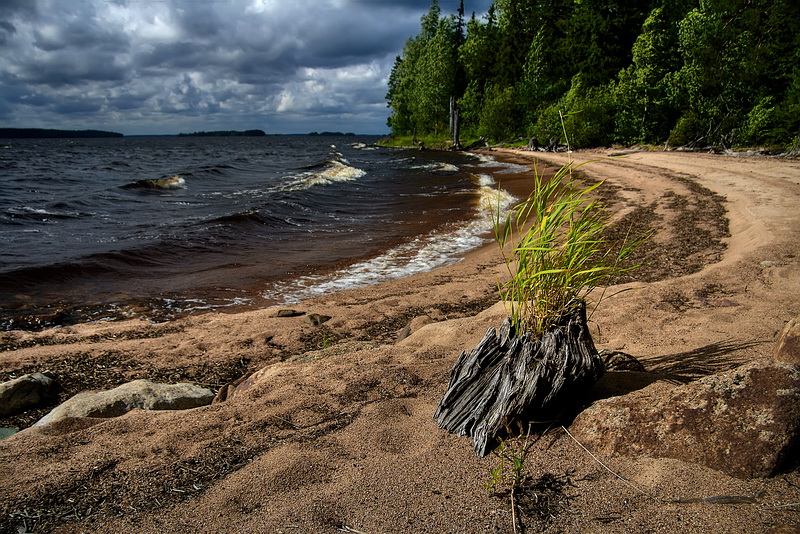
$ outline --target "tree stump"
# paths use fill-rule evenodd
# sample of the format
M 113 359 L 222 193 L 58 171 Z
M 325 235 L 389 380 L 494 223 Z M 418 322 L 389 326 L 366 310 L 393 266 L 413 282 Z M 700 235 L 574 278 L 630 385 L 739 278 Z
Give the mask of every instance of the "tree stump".
M 534 421 L 557 417 L 571 401 L 590 388 L 604 373 L 603 362 L 594 345 L 587 325 L 585 305 L 581 305 L 562 317 L 558 324 L 537 340 L 526 333 L 519 335 L 514 331 L 510 318 L 503 321 L 499 334 L 492 327 L 474 349 L 462 353 L 451 370 L 448 388 L 438 406 L 434 418 L 441 428 L 462 436 L 471 436 L 476 454 L 483 458 L 495 445 L 495 439 L 507 424 L 516 421 Z

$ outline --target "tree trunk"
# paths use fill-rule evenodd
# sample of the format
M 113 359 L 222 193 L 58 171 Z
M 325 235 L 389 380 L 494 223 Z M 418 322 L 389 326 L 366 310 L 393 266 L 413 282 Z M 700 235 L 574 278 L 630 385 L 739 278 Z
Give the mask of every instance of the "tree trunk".
M 471 437 L 477 455 L 483 457 L 496 445 L 496 438 L 506 425 L 516 421 L 540 421 L 557 417 L 578 397 L 592 386 L 603 374 L 603 363 L 594 345 L 586 323 L 585 305 L 581 304 L 578 308 L 564 316 L 558 324 L 539 339 L 532 339 L 528 334 L 518 335 L 513 331 L 510 319 L 505 320 L 498 335 L 494 328 L 490 328 L 480 343 L 472 351 L 462 353 L 451 370 L 448 388 L 440 402 L 434 417 L 440 427 L 458 435 Z

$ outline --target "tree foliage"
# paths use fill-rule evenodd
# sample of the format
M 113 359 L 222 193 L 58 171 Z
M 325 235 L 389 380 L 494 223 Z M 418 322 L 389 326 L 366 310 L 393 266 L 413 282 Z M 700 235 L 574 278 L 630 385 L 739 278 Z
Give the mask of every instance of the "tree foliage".
M 785 146 L 800 145 L 800 4 L 792 0 L 496 0 L 483 17 L 474 15 L 465 22 L 464 1 L 457 14 L 444 15 L 435 0 L 421 22 L 420 33 L 408 40 L 391 73 L 387 98 L 392 111 L 389 124 L 396 135 L 446 133 L 451 98 L 455 98 L 460 111 L 462 136 L 485 136 L 496 141 L 535 136 L 543 143 L 564 142 L 560 116 L 565 116 L 573 146 L 667 142 L 673 145 Z

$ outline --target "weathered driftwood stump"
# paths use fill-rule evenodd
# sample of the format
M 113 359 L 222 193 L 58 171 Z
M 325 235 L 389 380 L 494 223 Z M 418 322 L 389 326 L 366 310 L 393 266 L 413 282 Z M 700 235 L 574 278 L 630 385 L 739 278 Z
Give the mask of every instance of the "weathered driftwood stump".
M 568 404 L 597 381 L 603 374 L 603 363 L 593 343 L 587 325 L 584 304 L 562 318 L 558 324 L 539 339 L 532 339 L 528 334 L 516 335 L 509 318 L 501 326 L 499 336 L 494 328 L 490 328 L 480 343 L 472 350 L 461 354 L 451 370 L 448 388 L 440 402 L 434 417 L 440 427 L 456 434 L 472 438 L 475 451 L 482 458 L 495 446 L 495 439 L 508 423 L 516 421 L 539 421 L 558 416 Z

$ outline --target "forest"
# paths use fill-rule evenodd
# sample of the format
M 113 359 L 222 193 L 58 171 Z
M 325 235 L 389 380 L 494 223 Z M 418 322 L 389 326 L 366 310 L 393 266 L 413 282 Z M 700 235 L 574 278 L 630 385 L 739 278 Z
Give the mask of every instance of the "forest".
M 797 150 L 800 145 L 800 3 L 796 0 L 495 0 L 486 15 L 466 17 L 463 0 L 456 14 L 443 14 L 437 0 L 433 0 L 417 35 L 407 39 L 401 55 L 396 58 L 389 80 L 387 99 L 391 112 L 388 122 L 394 136 L 452 137 L 456 115 L 460 139 L 482 136 L 495 143 L 521 139 L 544 147 L 566 143 L 565 131 L 571 146 L 582 147 L 641 144 L 694 147 L 762 147 L 778 150 Z

